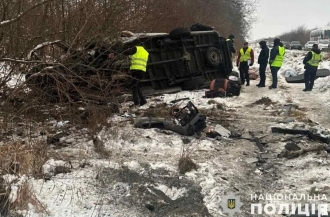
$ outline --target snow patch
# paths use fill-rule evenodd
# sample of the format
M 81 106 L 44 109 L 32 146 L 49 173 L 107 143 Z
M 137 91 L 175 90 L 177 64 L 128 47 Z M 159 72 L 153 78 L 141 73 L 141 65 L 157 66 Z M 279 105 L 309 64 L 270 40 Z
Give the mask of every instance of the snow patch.
M 177 188 L 172 186 L 170 189 L 168 186 L 164 185 L 159 185 L 155 187 L 157 189 L 161 191 L 166 195 L 172 200 L 175 200 L 179 198 L 184 196 L 184 194 L 188 191 L 184 188 L 179 189 Z
M 56 173 L 55 172 L 56 167 L 61 166 L 65 166 L 67 163 L 65 161 L 59 160 L 55 161 L 54 159 L 51 159 L 47 161 L 42 167 L 43 173 L 44 175 L 48 175 L 52 176 Z
M 322 92 L 328 91 L 330 88 L 330 76 L 325 77 L 316 79 L 314 85 L 315 89 L 317 89 Z

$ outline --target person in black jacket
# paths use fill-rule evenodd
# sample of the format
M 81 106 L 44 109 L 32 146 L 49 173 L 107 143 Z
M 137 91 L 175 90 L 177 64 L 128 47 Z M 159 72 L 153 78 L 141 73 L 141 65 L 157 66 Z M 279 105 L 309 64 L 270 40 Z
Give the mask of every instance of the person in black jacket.
M 227 40 L 226 40 L 228 44 L 229 50 L 232 54 L 237 52 L 236 51 L 236 50 L 234 46 L 234 38 L 235 38 L 233 34 L 229 35 L 229 36 Z
M 233 34 L 232 34 L 230 35 L 229 35 L 226 41 L 228 44 L 229 52 L 231 63 L 232 69 L 233 67 L 232 63 L 233 59 L 233 54 L 236 53 L 236 50 L 234 46 L 234 38 L 235 38 Z
M 319 50 L 317 44 L 313 44 L 312 50 L 308 52 L 303 61 L 303 63 L 305 66 L 304 78 L 305 82 L 305 89 L 302 91 L 312 91 L 314 84 L 314 82 L 316 75 L 319 63 L 320 62 L 322 61 L 322 56 L 320 48 Z
M 269 56 L 269 49 L 266 43 L 266 41 L 260 41 L 259 44 L 261 48 L 261 51 L 258 58 L 259 70 L 260 80 L 259 84 L 255 85 L 258 87 L 265 87 L 266 75 L 266 70 L 268 62 Z

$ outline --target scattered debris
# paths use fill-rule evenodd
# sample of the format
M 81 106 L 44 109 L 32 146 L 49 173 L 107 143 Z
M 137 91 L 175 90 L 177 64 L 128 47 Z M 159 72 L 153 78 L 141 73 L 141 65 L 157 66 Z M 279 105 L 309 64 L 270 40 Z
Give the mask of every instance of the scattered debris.
M 215 126 L 215 127 L 214 131 L 218 133 L 223 137 L 228 138 L 231 136 L 231 132 L 229 130 L 218 124 Z
M 290 134 L 295 135 L 304 135 L 309 137 L 310 139 L 322 142 L 323 143 L 330 144 L 330 135 L 326 135 L 322 134 L 317 130 L 314 129 L 316 128 L 306 129 L 293 129 L 276 127 L 272 127 L 271 130 L 274 133 Z
M 285 149 L 289 151 L 298 151 L 302 149 L 297 145 L 297 144 L 293 142 L 290 142 L 285 145 Z
M 134 127 L 147 129 L 148 128 L 157 128 L 161 129 L 170 130 L 185 136 L 192 136 L 201 133 L 206 127 L 206 116 L 199 112 L 192 102 L 189 102 L 186 106 L 180 109 L 176 107 L 172 108 L 171 114 L 176 120 L 180 125 L 169 122 L 164 119 L 149 118 L 147 119 L 140 119 L 136 124 L 135 122 Z
M 327 150 L 327 146 L 324 144 L 320 144 L 313 147 L 300 150 L 296 151 L 289 151 L 285 149 L 277 156 L 282 158 L 284 157 L 288 159 L 298 158 L 300 156 L 305 154 L 309 152 L 318 152 L 318 153 L 322 151 L 326 151 Z
M 286 104 L 288 105 L 284 105 L 283 109 L 284 111 L 284 115 L 286 116 L 290 116 L 292 107 L 292 104 Z
M 311 132 L 307 129 L 294 129 L 284 128 L 276 127 L 272 127 L 271 129 L 272 133 L 281 133 L 286 134 L 299 135 L 299 134 L 303 135 L 307 135 Z
M 191 99 L 187 97 L 185 98 L 177 99 L 170 102 L 171 103 L 175 104 L 175 103 L 186 100 L 190 100 Z
M 59 133 L 55 135 L 51 136 L 47 136 L 47 144 L 52 145 L 50 144 L 59 145 L 60 143 L 60 139 L 69 135 L 69 134 L 65 132 L 60 132 L 62 133 Z
M 265 150 L 261 143 L 261 142 L 259 138 L 255 137 L 254 140 L 254 141 L 256 145 L 260 151 L 261 152 L 265 152 Z
M 187 144 L 191 143 L 191 140 L 187 138 L 182 138 L 182 142 L 185 144 Z

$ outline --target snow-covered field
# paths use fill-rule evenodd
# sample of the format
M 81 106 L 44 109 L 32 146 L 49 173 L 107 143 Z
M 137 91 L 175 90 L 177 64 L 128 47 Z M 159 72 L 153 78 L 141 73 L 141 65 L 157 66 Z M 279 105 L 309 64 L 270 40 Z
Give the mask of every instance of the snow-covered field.
M 44 174 L 48 176 L 49 180 L 31 178 L 24 176 L 6 176 L 6 180 L 20 180 L 11 186 L 11 199 L 16 200 L 18 188 L 27 181 L 34 195 L 42 205 L 43 210 L 37 210 L 38 205 L 30 203 L 27 209 L 20 212 L 25 216 L 80 217 L 109 216 L 114 217 L 179 216 L 226 216 L 220 206 L 224 194 L 231 191 L 240 196 L 243 203 L 242 215 L 250 217 L 251 194 L 261 193 L 266 194 L 310 194 L 313 187 L 324 194 L 330 194 L 329 173 L 330 158 L 326 152 L 308 154 L 294 159 L 279 158 L 278 156 L 285 148 L 289 135 L 271 134 L 270 127 L 287 118 L 281 114 L 284 105 L 290 103 L 300 106 L 306 117 L 330 130 L 329 114 L 330 116 L 329 95 L 330 77 L 316 80 L 316 89 L 311 92 L 303 92 L 304 84 L 287 84 L 284 77 L 291 69 L 295 74 L 303 72 L 302 60 L 306 52 L 287 50 L 284 64 L 280 72 L 278 89 L 256 88 L 257 81 L 252 81 L 249 87 L 244 86 L 240 97 L 218 98 L 211 103 L 209 99 L 202 98 L 205 90 L 169 94 L 151 99 L 141 109 L 148 109 L 150 105 L 164 103 L 170 104 L 171 100 L 188 97 L 200 110 L 221 112 L 214 103 L 223 104 L 227 113 L 233 113 L 229 129 L 239 132 L 244 138 L 253 139 L 252 135 L 261 136 L 267 152 L 264 156 L 266 163 L 258 165 L 259 150 L 252 140 L 236 139 L 215 140 L 204 138 L 184 137 L 172 132 L 153 129 L 136 129 L 129 121 L 132 117 L 130 109 L 123 105 L 122 113 L 108 119 L 113 124 L 112 128 L 105 128 L 97 135 L 109 153 L 109 157 L 101 157 L 94 149 L 93 140 L 85 136 L 85 131 L 71 133 L 68 137 L 62 138 L 69 146 L 55 150 L 59 159 L 50 159 L 43 167 Z M 183 175 L 178 172 L 178 161 L 183 152 L 188 153 L 198 166 L 198 168 Z M 318 143 L 295 137 L 294 142 L 301 148 L 313 146 Z M 258 105 L 252 104 L 266 96 L 273 102 L 269 105 Z M 56 172 L 56 167 L 69 165 L 70 172 Z M 324 61 L 319 68 L 330 68 L 330 61 Z M 222 121 L 220 116 L 217 123 L 209 122 L 209 126 L 221 125 Z M 267 68 L 267 85 L 270 85 L 270 72 Z M 259 53 L 259 48 L 255 47 L 256 59 Z M 255 64 L 251 70 L 257 70 L 259 65 Z M 183 101 L 182 106 L 189 101 Z

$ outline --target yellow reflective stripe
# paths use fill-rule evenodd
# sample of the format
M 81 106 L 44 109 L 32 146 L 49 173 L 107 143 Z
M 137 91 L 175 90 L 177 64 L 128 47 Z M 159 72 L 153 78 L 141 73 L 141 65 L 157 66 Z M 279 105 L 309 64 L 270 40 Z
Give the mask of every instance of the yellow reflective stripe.
M 145 67 L 147 65 L 143 64 L 140 64 L 136 63 L 132 66 L 141 66 Z
M 132 61 L 138 60 L 141 61 L 146 62 L 148 61 L 142 58 L 137 58 L 133 57 L 132 59 L 131 57 Z

